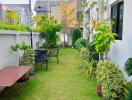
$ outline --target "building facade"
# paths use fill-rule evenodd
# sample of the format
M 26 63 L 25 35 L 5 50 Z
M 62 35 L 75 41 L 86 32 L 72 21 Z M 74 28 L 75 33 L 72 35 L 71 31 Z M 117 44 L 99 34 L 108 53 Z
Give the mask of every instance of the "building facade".
M 0 4 L 0 19 L 4 19 L 5 17 L 5 13 L 8 12 L 16 12 L 19 18 L 19 24 L 24 24 L 25 25 L 29 23 L 29 4 Z
M 36 14 L 40 14 L 53 15 L 55 18 L 60 19 L 60 14 L 59 7 L 61 4 L 61 0 L 36 0 L 36 1 L 35 5 L 34 10 L 36 13 Z
M 125 63 L 128 58 L 132 57 L 132 38 L 131 40 L 132 34 L 132 27 L 131 29 L 132 23 L 132 19 L 131 21 L 132 16 L 131 7 L 132 1 L 130 0 L 117 0 L 119 1 L 111 0 L 114 1 L 110 3 L 111 7 L 118 7 L 117 8 L 118 12 L 117 15 L 119 16 L 115 17 L 117 16 L 113 16 L 118 20 L 116 32 L 118 32 L 119 37 L 117 41 L 115 41 L 117 42 L 113 44 L 110 51 L 109 56 L 110 59 L 115 62 L 120 66 L 122 67 L 120 68 L 124 68 Z M 130 80 L 132 80 L 132 77 L 127 78 Z M 113 8 L 113 10 L 116 9 L 114 8 Z M 112 12 L 114 13 L 116 12 Z

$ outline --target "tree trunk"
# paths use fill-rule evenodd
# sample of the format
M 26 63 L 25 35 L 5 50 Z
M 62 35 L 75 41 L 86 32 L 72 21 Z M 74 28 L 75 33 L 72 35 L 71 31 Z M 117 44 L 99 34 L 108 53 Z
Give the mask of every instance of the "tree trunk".
M 64 40 L 63 47 L 65 47 L 65 32 L 64 35 Z
M 99 60 L 101 60 L 101 53 L 99 53 Z

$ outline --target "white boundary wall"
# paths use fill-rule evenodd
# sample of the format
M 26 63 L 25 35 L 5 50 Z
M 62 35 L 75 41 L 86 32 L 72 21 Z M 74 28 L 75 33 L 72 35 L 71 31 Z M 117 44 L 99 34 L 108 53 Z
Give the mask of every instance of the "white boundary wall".
M 12 31 L 13 30 L 0 30 L 0 69 L 4 67 L 9 66 L 18 65 L 18 58 L 17 53 L 14 53 L 11 49 L 11 45 L 13 45 L 17 43 L 21 43 L 20 44 L 24 41 L 26 44 L 30 44 L 30 33 L 28 32 Z M 39 40 L 41 40 L 39 36 L 39 33 L 33 33 L 33 46 L 34 50 L 36 47 L 36 43 L 38 42 L 40 43 L 41 41 Z

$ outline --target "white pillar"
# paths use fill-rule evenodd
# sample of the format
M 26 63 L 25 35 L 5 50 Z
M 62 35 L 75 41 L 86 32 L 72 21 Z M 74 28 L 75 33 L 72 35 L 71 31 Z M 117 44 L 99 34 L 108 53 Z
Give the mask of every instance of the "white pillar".
M 83 37 L 84 39 L 88 39 L 88 37 L 89 31 L 87 26 L 89 19 L 88 15 L 89 17 L 88 12 L 87 14 L 84 10 L 84 14 L 83 25 L 84 23 L 83 28 Z

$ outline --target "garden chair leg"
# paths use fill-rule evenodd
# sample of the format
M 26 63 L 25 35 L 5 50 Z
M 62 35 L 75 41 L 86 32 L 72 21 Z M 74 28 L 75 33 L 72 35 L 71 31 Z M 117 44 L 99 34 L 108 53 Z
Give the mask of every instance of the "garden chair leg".
M 48 63 L 46 63 L 46 72 L 48 69 Z

